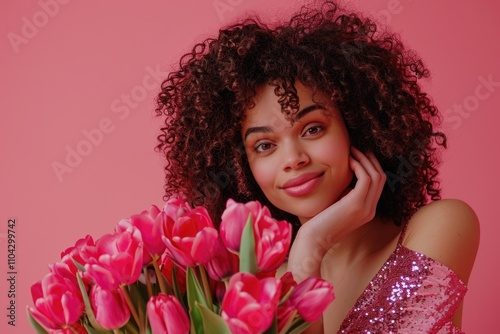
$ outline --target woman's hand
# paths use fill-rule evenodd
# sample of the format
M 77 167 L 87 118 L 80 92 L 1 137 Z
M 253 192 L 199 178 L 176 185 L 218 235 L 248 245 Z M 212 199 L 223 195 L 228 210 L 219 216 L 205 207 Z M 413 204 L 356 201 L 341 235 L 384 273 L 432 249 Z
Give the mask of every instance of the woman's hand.
M 291 248 L 288 261 L 288 270 L 292 272 L 295 278 L 299 282 L 310 276 L 320 276 L 321 261 L 326 253 L 334 244 L 347 235 L 364 224 L 372 220 L 375 216 L 377 204 L 386 181 L 386 176 L 375 156 L 370 153 L 366 155 L 352 147 L 351 149 L 350 166 L 357 178 L 355 186 L 344 196 L 301 226 Z

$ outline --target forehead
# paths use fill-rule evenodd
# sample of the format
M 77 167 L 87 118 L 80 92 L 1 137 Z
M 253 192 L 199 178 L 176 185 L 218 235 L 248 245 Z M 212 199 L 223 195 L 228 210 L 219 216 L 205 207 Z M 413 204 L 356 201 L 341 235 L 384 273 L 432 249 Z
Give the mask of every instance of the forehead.
M 279 102 L 280 97 L 275 94 L 276 87 L 271 85 L 266 84 L 259 87 L 256 91 L 256 95 L 253 99 L 254 106 L 246 110 L 242 128 L 258 123 L 274 123 L 279 120 L 281 123 L 284 122 L 288 125 L 293 122 L 289 119 L 287 119 L 283 113 L 282 108 Z M 318 104 L 322 106 L 323 112 L 332 111 L 334 108 L 332 102 L 323 91 L 317 90 L 314 93 L 311 88 L 304 85 L 300 82 L 296 82 L 294 86 L 297 92 L 298 104 L 298 109 L 299 111 L 312 105 Z

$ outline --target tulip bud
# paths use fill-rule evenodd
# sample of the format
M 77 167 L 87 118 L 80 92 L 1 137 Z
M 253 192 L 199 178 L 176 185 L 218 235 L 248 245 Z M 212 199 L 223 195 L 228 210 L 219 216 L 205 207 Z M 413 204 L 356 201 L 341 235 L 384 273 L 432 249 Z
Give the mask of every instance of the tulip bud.
M 297 310 L 300 316 L 307 322 L 313 322 L 319 319 L 328 306 L 335 298 L 332 285 L 328 282 L 322 279 L 315 277 L 309 277 L 294 288 L 290 297 L 290 300 Z
M 172 295 L 166 295 L 161 293 L 157 296 L 151 297 L 147 304 L 147 312 L 152 331 L 152 333 L 174 334 L 185 334 L 189 333 L 190 327 L 190 321 L 184 309 L 178 300 Z
M 243 230 L 247 222 L 250 213 L 254 222 L 258 219 L 262 209 L 260 203 L 256 201 L 247 202 L 246 204 L 239 203 L 229 198 L 226 204 L 226 208 L 221 217 L 220 234 L 225 245 L 231 252 L 239 253 Z
M 184 267 L 192 267 L 198 264 L 204 264 L 208 262 L 214 254 L 218 233 L 213 224 L 207 210 L 203 207 L 197 207 L 193 209 L 179 199 L 167 203 L 164 209 L 166 213 L 166 218 L 163 227 L 163 235 L 162 239 L 166 246 L 166 252 L 180 265 Z
M 224 244 L 231 252 L 239 253 L 243 230 L 250 214 L 252 219 L 255 241 L 255 248 L 257 260 L 257 266 L 260 271 L 273 271 L 280 267 L 288 253 L 291 243 L 292 227 L 287 221 L 278 221 L 271 217 L 270 210 L 256 201 L 247 202 L 246 204 L 238 203 L 231 199 L 227 201 L 226 209 L 223 213 L 220 228 L 220 234 Z
M 90 259 L 85 268 L 89 276 L 99 285 L 104 289 L 112 291 L 118 289 L 120 285 L 128 285 L 137 281 L 142 271 L 143 259 L 143 244 L 139 230 L 130 225 L 125 231 L 105 235 L 96 242 L 95 249 L 95 257 Z
M 97 321 L 104 329 L 111 330 L 118 329 L 127 323 L 130 317 L 130 311 L 120 289 L 112 291 L 103 289 L 98 285 L 92 286 L 90 295 L 91 301 L 91 305 Z
M 66 278 L 53 273 L 49 273 L 40 281 L 32 285 L 31 290 L 33 301 L 35 308 L 30 308 L 30 312 L 34 319 L 44 327 L 53 330 L 57 330 L 75 324 L 83 313 L 84 309 L 83 300 L 79 288 L 73 279 Z
M 232 333 L 261 333 L 267 330 L 271 325 L 274 318 L 276 306 L 278 306 L 280 294 L 280 281 L 275 278 L 265 278 L 260 280 L 252 274 L 239 272 L 233 275 L 229 281 L 227 291 L 222 303 L 222 309 L 221 316 L 226 321 Z
M 155 256 L 160 257 L 165 250 L 165 245 L 161 238 L 162 234 L 162 226 L 167 215 L 156 206 L 152 205 L 149 210 L 145 210 L 140 214 L 132 216 L 126 219 L 122 219 L 117 225 L 115 229 L 118 232 L 126 230 L 128 225 L 135 226 L 140 231 L 142 239 L 144 243 L 143 254 L 143 264 L 150 264 Z

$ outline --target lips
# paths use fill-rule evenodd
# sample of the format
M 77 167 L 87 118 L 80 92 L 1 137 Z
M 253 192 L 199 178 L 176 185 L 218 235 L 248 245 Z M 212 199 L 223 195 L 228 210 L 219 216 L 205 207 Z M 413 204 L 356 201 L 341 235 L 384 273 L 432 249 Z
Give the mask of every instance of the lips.
M 290 196 L 302 196 L 306 195 L 314 189 L 319 183 L 324 173 L 322 172 L 315 172 L 313 173 L 306 173 L 299 176 L 293 178 L 284 183 L 281 188 Z

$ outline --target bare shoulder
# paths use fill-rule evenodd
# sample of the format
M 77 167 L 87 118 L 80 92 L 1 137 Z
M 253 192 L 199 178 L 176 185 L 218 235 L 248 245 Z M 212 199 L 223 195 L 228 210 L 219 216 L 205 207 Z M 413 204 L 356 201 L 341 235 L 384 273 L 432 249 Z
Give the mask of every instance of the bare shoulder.
M 408 227 L 403 242 L 405 246 L 423 254 L 437 261 L 442 263 L 454 271 L 466 284 L 474 263 L 479 243 L 479 237 L 480 233 L 478 217 L 470 206 L 461 200 L 453 199 L 444 199 L 427 204 L 419 209 L 412 217 L 408 223 Z

